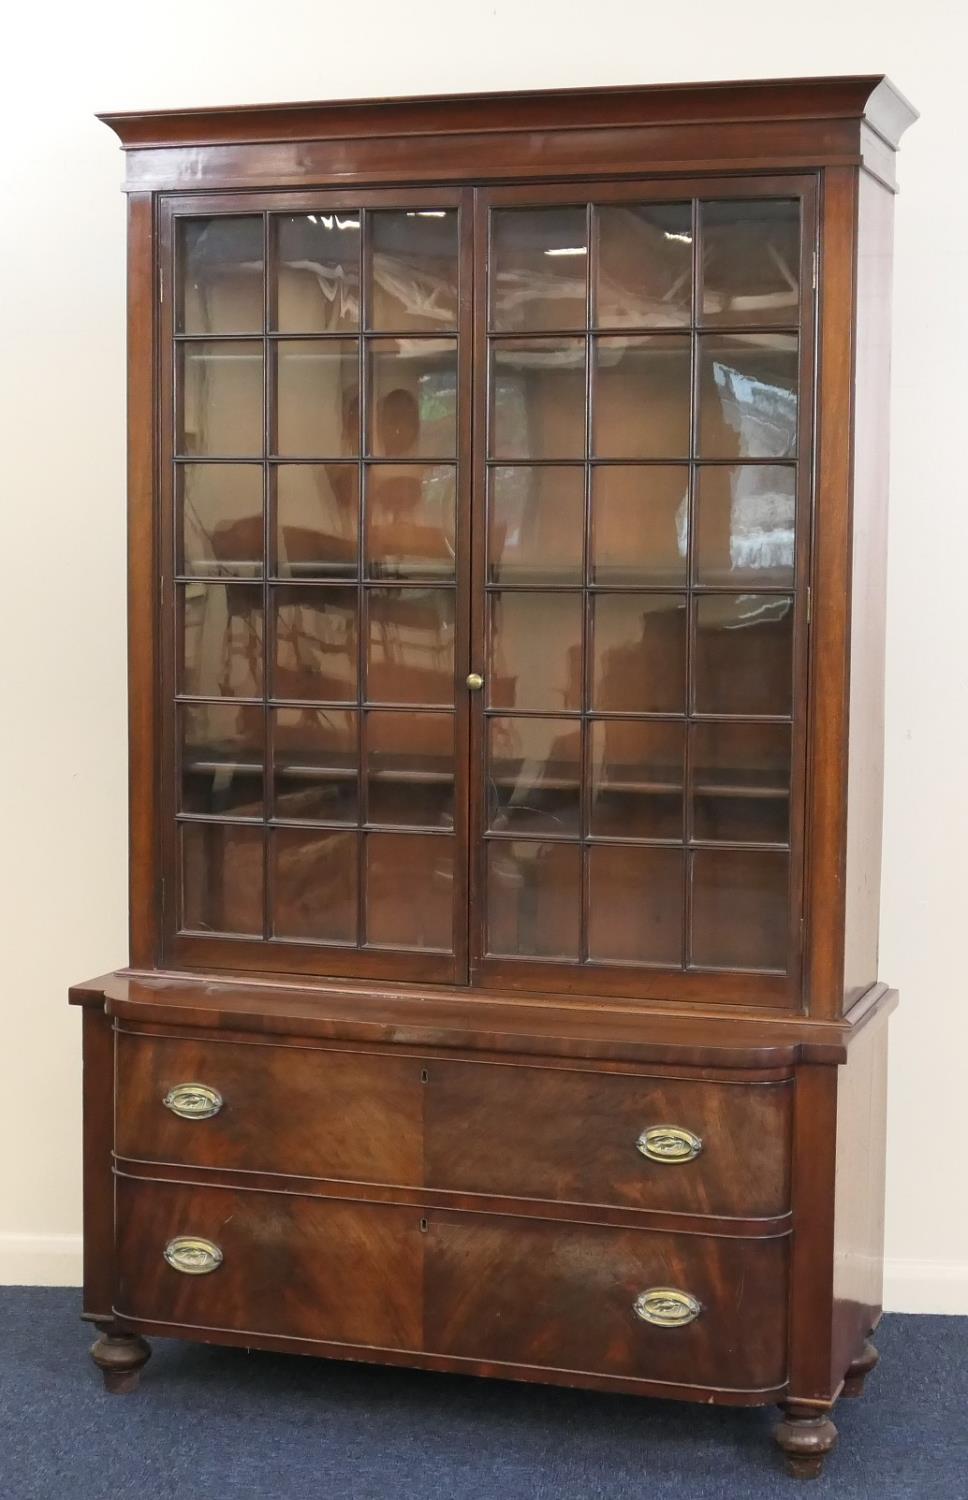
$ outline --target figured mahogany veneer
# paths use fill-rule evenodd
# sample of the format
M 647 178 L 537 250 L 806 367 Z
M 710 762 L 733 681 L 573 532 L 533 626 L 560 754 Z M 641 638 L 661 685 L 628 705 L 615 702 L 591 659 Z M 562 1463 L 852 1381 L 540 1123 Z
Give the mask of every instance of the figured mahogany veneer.
M 125 146 L 128 207 L 130 966 L 71 990 L 84 1018 L 84 1316 L 101 1330 L 92 1354 L 111 1392 L 135 1389 L 154 1335 L 734 1405 L 782 1404 L 776 1436 L 792 1473 L 810 1478 L 836 1442 L 832 1405 L 864 1386 L 881 1306 L 887 1020 L 897 996 L 878 980 L 888 319 L 896 147 L 915 112 L 882 76 L 104 115 Z

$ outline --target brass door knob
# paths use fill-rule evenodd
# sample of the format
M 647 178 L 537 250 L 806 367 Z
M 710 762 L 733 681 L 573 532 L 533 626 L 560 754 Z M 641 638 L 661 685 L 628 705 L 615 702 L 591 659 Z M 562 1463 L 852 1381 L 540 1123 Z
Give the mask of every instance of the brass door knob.
M 162 1101 L 163 1105 L 178 1117 L 189 1120 L 203 1120 L 211 1118 L 218 1114 L 223 1105 L 223 1099 L 218 1090 L 202 1083 L 183 1083 L 174 1086 L 166 1095 Z
M 697 1318 L 702 1310 L 701 1304 L 692 1295 L 678 1289 L 661 1287 L 654 1287 L 640 1293 L 633 1304 L 634 1313 L 640 1319 L 655 1326 L 673 1328 L 686 1326 Z
M 484 685 L 484 680 L 483 676 L 475 672 L 471 672 L 466 679 L 466 685 L 472 691 L 480 691 Z
M 164 1259 L 172 1269 L 187 1275 L 202 1275 L 209 1274 L 217 1270 L 223 1261 L 223 1252 L 214 1242 L 204 1238 L 191 1236 L 177 1236 L 166 1244 L 164 1251 Z

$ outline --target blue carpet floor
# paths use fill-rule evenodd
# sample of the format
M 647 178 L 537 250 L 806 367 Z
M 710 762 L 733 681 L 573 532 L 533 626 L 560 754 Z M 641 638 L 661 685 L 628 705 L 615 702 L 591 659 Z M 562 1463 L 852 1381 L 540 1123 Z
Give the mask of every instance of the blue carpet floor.
M 85 1353 L 93 1332 L 78 1322 L 79 1294 L 72 1289 L 0 1288 L 0 1497 L 6 1500 L 105 1500 L 133 1496 L 154 1500 L 460 1500 L 753 1500 L 757 1497 L 834 1497 L 838 1500 L 968 1500 L 968 1319 L 893 1315 L 884 1319 L 877 1340 L 883 1357 L 862 1400 L 841 1402 L 836 1415 L 842 1438 L 821 1479 L 808 1485 L 786 1478 L 770 1437 L 774 1411 L 734 1411 L 505 1383 L 157 1341 L 138 1394 L 108 1397 Z

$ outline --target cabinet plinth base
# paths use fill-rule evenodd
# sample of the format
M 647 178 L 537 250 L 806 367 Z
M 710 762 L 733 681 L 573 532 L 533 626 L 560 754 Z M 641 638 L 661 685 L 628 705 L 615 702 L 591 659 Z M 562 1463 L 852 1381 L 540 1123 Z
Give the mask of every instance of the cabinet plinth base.
M 813 1408 L 791 1403 L 782 1404 L 783 1419 L 774 1429 L 774 1437 L 785 1456 L 787 1472 L 794 1477 L 812 1480 L 820 1475 L 826 1455 L 834 1448 L 838 1437 L 837 1428 L 829 1417 Z
M 879 1353 L 871 1341 L 866 1341 L 861 1354 L 852 1362 L 846 1373 L 842 1394 L 845 1398 L 858 1398 L 863 1395 L 866 1380 L 879 1362 Z

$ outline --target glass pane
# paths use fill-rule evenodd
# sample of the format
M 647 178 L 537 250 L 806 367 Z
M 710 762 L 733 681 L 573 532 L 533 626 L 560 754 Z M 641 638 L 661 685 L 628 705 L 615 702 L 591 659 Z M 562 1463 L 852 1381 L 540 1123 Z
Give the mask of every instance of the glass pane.
M 706 458 L 786 458 L 796 455 L 797 424 L 798 354 L 796 335 L 765 333 L 757 335 L 707 336 L 700 337 L 700 400 L 699 453 Z
M 181 824 L 182 865 L 181 896 L 181 926 L 183 930 L 261 937 L 263 932 L 263 832 L 261 828 L 200 822 Z
M 726 583 L 792 587 L 794 567 L 796 469 L 770 465 L 733 467 L 721 466 L 701 468 L 698 473 L 697 500 L 696 574 L 698 583 L 715 585 Z
M 582 577 L 584 494 L 584 472 L 581 467 L 547 466 L 538 467 L 516 466 L 491 469 L 489 476 L 488 539 L 488 576 L 491 582 L 516 583 L 581 583 Z
M 503 459 L 556 459 L 583 458 L 585 451 L 585 339 L 530 339 L 510 341 L 492 341 L 490 445 L 492 456 Z
M 358 835 L 354 833 L 325 834 L 303 829 L 278 829 L 271 833 L 271 855 L 273 862 L 272 934 L 277 939 L 355 946 L 358 926 L 357 866 L 358 856 Z
M 688 551 L 688 469 L 684 466 L 642 465 L 611 465 L 592 469 L 591 580 L 597 584 L 685 585 Z
M 263 669 L 263 610 L 261 585 L 237 584 L 185 584 L 179 590 L 180 620 L 179 630 L 182 646 L 181 692 L 189 696 L 210 697 L 259 697 L 262 693 Z
M 579 720 L 543 718 L 493 717 L 488 719 L 488 825 L 491 830 L 577 836 L 580 827 L 581 727 Z
M 369 711 L 366 716 L 366 752 L 369 824 L 454 828 L 455 722 L 452 713 L 389 711 Z
M 582 597 L 580 593 L 506 592 L 491 593 L 487 683 L 489 706 L 549 712 L 582 708 Z
M 180 573 L 216 576 L 254 577 L 261 575 L 263 563 L 263 475 L 261 465 L 191 464 L 176 466 L 181 523 L 178 540 L 178 569 Z
M 273 776 L 273 817 L 286 820 L 355 823 L 358 818 L 358 717 L 355 712 L 335 709 L 287 708 L 272 710 Z
M 589 848 L 589 874 L 588 953 L 591 961 L 682 967 L 684 917 L 683 854 L 682 850 L 598 845 Z
M 367 576 L 420 579 L 453 578 L 455 574 L 456 470 L 450 465 L 370 465 L 366 469 Z
M 732 324 L 794 324 L 798 321 L 800 266 L 799 204 L 795 201 L 768 200 L 714 201 L 701 205 L 703 280 L 702 314 L 705 323 Z
M 585 328 L 586 316 L 587 227 L 585 207 L 552 207 L 548 208 L 496 210 L 492 212 L 490 263 L 491 327 L 503 331 Z
M 579 958 L 581 850 L 576 843 L 500 840 L 487 841 L 487 925 L 486 952 L 495 955 L 537 957 L 575 961 Z
M 366 921 L 367 943 L 371 946 L 426 950 L 453 951 L 454 840 L 445 836 L 385 833 L 373 833 L 366 835 Z
M 177 354 L 179 394 L 176 445 L 178 454 L 229 457 L 257 456 L 263 454 L 263 353 L 261 343 L 242 341 L 199 341 L 179 344 Z
M 597 710 L 631 712 L 684 713 L 686 700 L 686 646 L 687 626 L 686 595 L 618 593 L 596 595 L 593 599 L 593 621 L 592 706 Z
M 703 967 L 785 971 L 787 964 L 788 940 L 788 879 L 789 857 L 786 853 L 709 850 L 696 850 L 692 855 L 692 964 Z
M 455 599 L 453 590 L 425 588 L 372 588 L 367 591 L 369 606 L 369 634 L 367 676 L 367 702 L 378 703 L 454 704 L 454 665 Z
M 595 339 L 595 369 L 593 391 L 593 453 L 602 458 L 688 458 L 690 449 L 691 368 L 689 336 L 664 335 L 653 337 L 603 337 Z
M 370 408 L 368 420 L 368 452 L 383 458 L 455 458 L 457 439 L 457 343 L 454 339 L 411 339 L 372 339 L 367 342 L 370 388 Z
M 693 838 L 704 840 L 786 844 L 790 839 L 791 728 L 787 725 L 751 724 L 719 722 L 692 725 L 692 752 Z
M 179 278 L 176 326 L 180 333 L 245 333 L 263 330 L 263 225 L 261 216 L 179 219 Z
M 376 211 L 369 214 L 370 250 L 370 294 L 369 327 L 397 331 L 455 329 L 457 324 L 458 270 L 457 210 L 428 209 L 404 211 Z
M 327 214 L 315 213 L 273 217 L 277 235 L 276 327 L 279 331 L 302 333 L 356 331 L 360 320 L 360 219 L 358 213 L 344 210 Z
M 595 320 L 598 327 L 677 326 L 690 323 L 692 307 L 692 223 L 691 204 L 606 205 L 596 209 L 597 249 L 597 281 L 595 297 Z
M 283 465 L 275 466 L 275 572 L 282 577 L 330 579 L 356 577 L 359 516 L 359 467 L 354 463 Z
M 236 817 L 261 817 L 263 809 L 264 719 L 262 709 L 227 702 L 184 705 L 179 710 L 181 733 L 181 812 Z
M 616 719 L 591 722 L 591 799 L 590 832 L 600 836 L 682 840 L 685 725 L 666 722 L 650 722 Z
M 273 698 L 318 701 L 348 701 L 356 699 L 358 636 L 356 588 L 277 587 L 273 592 L 275 631 L 272 694 Z
M 356 339 L 278 341 L 275 346 L 277 369 L 277 452 L 283 456 L 331 458 L 350 457 L 359 453 L 359 345 Z
M 786 596 L 754 595 L 710 595 L 696 600 L 695 708 L 698 713 L 790 715 L 792 705 L 792 658 L 793 600 Z

